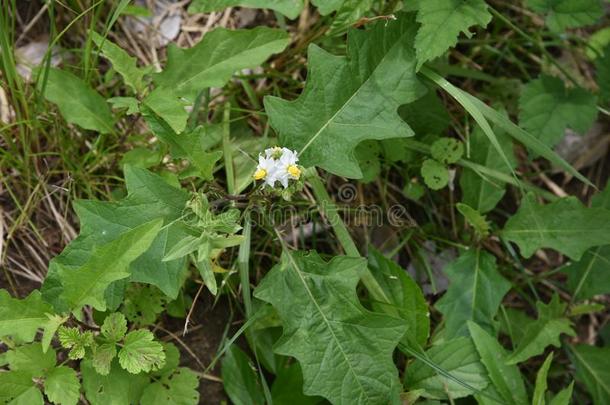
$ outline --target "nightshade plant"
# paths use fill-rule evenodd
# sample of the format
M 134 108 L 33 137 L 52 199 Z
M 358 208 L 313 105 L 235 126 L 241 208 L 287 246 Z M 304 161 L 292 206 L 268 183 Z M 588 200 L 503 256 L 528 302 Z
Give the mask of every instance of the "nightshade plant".
M 587 88 L 555 61 L 543 42 L 535 52 L 552 61 L 528 72 L 518 100 L 479 97 L 449 81 L 480 80 L 483 84 L 500 86 L 502 81 L 460 65 L 447 56 L 464 36 L 471 42 L 476 32 L 495 42 L 506 29 L 530 43 L 535 39 L 484 0 L 364 1 L 335 0 L 193 0 L 189 12 L 212 12 L 235 6 L 273 9 L 282 27 L 308 9 L 320 14 L 319 35 L 296 38 L 283 28 L 214 29 L 188 50 L 170 44 L 162 70 L 144 67 L 108 37 L 111 28 L 88 32 L 105 67 L 121 81 L 118 92 L 103 95 L 68 67 L 38 69 L 36 90 L 56 107 L 68 126 L 100 137 L 120 134 L 119 123 L 142 120 L 155 143 L 124 160 L 124 195 L 111 201 L 74 200 L 81 233 L 50 263 L 43 286 L 21 299 L 0 289 L 0 338 L 7 351 L 0 356 L 0 402 L 15 404 L 190 404 L 205 403 L 198 390 L 199 381 L 219 359 L 225 392 L 234 404 L 428 404 L 445 403 L 522 404 L 610 403 L 610 354 L 608 326 L 599 342 L 580 339 L 575 324 L 604 312 L 610 287 L 610 187 L 596 186 L 553 149 L 569 129 L 584 135 L 603 112 L 607 119 L 610 47 L 596 49 L 598 89 Z M 228 296 L 237 302 L 245 323 L 224 341 L 210 367 L 200 371 L 181 366 L 179 347 L 160 339 L 156 326 L 161 316 L 184 318 L 185 330 L 202 289 L 215 297 Z M 391 176 L 420 225 L 392 223 L 398 241 L 391 247 L 362 244 L 328 190 L 336 179 L 363 187 Z M 557 38 L 603 19 L 600 0 L 526 1 L 524 5 L 544 23 L 544 37 Z M 318 215 L 309 219 L 335 235 L 326 242 L 312 242 L 303 228 L 294 235 L 271 212 L 274 207 L 298 206 L 303 202 L 313 203 Z M 544 173 L 542 183 L 526 170 L 534 158 L 537 165 L 550 165 L 594 192 L 590 204 L 556 191 L 560 187 Z M 261 95 L 248 81 L 265 79 L 265 74 L 281 77 Z M 441 271 L 432 268 L 430 256 L 441 255 L 441 247 L 452 255 Z M 266 268 L 253 268 L 255 248 L 264 251 Z M 556 265 L 538 274 L 531 271 L 535 259 Z M 307 55 L 306 63 L 285 74 L 295 55 Z M 413 272 L 407 272 L 395 259 L 407 251 Z M 441 204 L 451 219 L 426 206 Z M 195 298 L 188 287 L 195 280 L 201 287 Z M 113 10 L 118 17 L 128 2 L 122 1 Z

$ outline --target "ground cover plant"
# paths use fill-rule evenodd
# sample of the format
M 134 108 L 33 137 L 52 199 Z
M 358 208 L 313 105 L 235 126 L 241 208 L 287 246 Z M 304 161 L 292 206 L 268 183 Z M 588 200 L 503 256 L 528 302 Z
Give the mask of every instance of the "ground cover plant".
M 610 404 L 610 191 L 608 163 L 610 80 L 610 4 L 600 0 L 403 0 L 352 0 L 28 1 L 3 0 L 0 17 L 0 402 L 11 404 L 438 404 Z

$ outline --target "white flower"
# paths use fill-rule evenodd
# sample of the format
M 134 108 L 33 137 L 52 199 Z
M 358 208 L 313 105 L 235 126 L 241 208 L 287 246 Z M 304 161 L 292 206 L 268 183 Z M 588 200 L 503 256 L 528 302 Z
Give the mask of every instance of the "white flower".
M 253 176 L 255 180 L 264 180 L 267 185 L 271 187 L 275 186 L 276 181 L 279 181 L 284 188 L 288 188 L 289 180 L 298 180 L 301 174 L 301 170 L 297 164 L 298 160 L 298 155 L 296 151 L 292 151 L 287 148 L 281 148 L 277 146 L 276 147 L 265 149 L 264 156 L 260 153 L 259 157 L 259 164 L 256 171 Z

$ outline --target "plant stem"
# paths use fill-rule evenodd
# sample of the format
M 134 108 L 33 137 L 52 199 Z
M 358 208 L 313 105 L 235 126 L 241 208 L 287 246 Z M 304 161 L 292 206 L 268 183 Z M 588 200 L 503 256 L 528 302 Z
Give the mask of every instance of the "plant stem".
M 233 195 L 235 194 L 235 182 L 233 162 L 232 155 L 232 147 L 230 139 L 230 102 L 226 102 L 224 106 L 223 123 L 223 130 L 222 139 L 225 168 L 227 184 L 227 188 L 228 194 Z
M 315 169 L 310 169 L 308 172 L 308 179 L 320 208 L 333 228 L 336 236 L 348 256 L 361 257 L 360 253 L 346 227 L 339 213 L 336 205 L 331 199 Z M 362 275 L 361 280 L 373 299 L 382 302 L 389 303 L 389 299 L 367 266 L 366 272 Z

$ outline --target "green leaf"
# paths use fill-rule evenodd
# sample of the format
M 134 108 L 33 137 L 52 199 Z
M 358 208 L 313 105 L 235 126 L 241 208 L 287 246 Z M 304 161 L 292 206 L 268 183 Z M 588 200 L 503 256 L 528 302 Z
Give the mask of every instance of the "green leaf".
M 63 348 L 71 349 L 69 353 L 69 358 L 73 360 L 84 358 L 86 347 L 91 347 L 94 343 L 92 331 L 81 332 L 77 327 L 60 327 L 58 331 L 58 337 Z
M 46 99 L 56 104 L 65 120 L 70 123 L 75 124 L 85 129 L 97 131 L 103 134 L 113 132 L 114 120 L 112 113 L 104 98 L 86 83 L 71 73 L 53 68 L 49 68 L 46 84 L 43 95 Z
M 168 376 L 163 377 L 158 381 L 151 384 L 144 390 L 141 401 L 143 405 L 163 404 L 168 405 L 197 405 L 199 402 L 199 393 L 197 390 L 199 382 L 196 374 L 189 369 L 185 368 L 178 368 L 176 372 Z
M 152 370 L 156 370 L 163 366 L 165 359 L 165 355 L 162 345 L 158 342 L 154 341 L 154 336 L 149 330 L 141 329 L 128 333 L 124 340 L 123 345 L 118 354 L 119 364 L 130 373 L 136 374 L 142 371 L 149 372 Z
M 300 152 L 300 163 L 307 167 L 318 166 L 332 173 L 351 178 L 361 178 L 362 174 L 354 154 L 355 146 L 366 139 L 383 139 L 413 136 L 411 129 L 397 114 L 397 108 L 422 96 L 425 90 L 416 77 L 414 70 L 414 54 L 411 47 L 416 27 L 411 17 L 402 14 L 397 21 L 377 23 L 369 30 L 351 30 L 348 34 L 348 56 L 344 57 L 331 55 L 315 45 L 310 45 L 308 52 L 308 78 L 302 93 L 294 102 L 268 96 L 264 100 L 265 108 L 274 129 L 278 132 L 281 145 Z
M 161 229 L 162 220 L 154 220 L 124 233 L 115 240 L 94 251 L 90 260 L 79 270 L 60 268 L 60 275 L 64 288 L 62 296 L 73 311 L 79 310 L 82 306 L 89 305 L 101 311 L 106 311 L 106 303 L 104 297 L 104 293 L 107 287 L 114 281 L 129 277 L 129 265 L 149 248 Z
M 86 359 L 80 363 L 84 394 L 91 405 L 114 405 L 135 404 L 140 403 L 140 397 L 144 388 L 149 384 L 149 377 L 143 373 L 135 375 L 127 372 L 120 367 L 117 361 L 113 362 L 109 375 L 100 375 L 92 365 L 90 360 Z
M 489 382 L 486 376 L 486 370 L 481 362 L 476 349 L 470 338 L 461 337 L 432 347 L 425 352 L 426 357 L 446 372 L 475 389 L 481 390 L 488 386 Z M 423 389 L 425 391 L 422 395 L 428 398 L 436 399 L 459 398 L 473 394 L 472 390 L 465 387 L 452 380 L 441 375 L 420 360 L 416 360 L 407 367 L 406 384 L 409 390 Z
M 580 134 L 586 133 L 592 126 L 597 116 L 597 101 L 595 96 L 582 88 L 566 89 L 562 80 L 554 77 L 544 75 L 539 78 L 530 82 L 524 86 L 519 102 L 519 122 L 521 126 L 535 136 L 545 144 L 551 147 L 558 143 L 563 138 L 566 128 L 570 128 Z
M 159 315 L 164 309 L 164 304 L 166 300 L 162 293 L 156 288 L 152 286 L 132 284 L 128 287 L 121 311 L 127 318 L 132 323 L 139 326 L 151 325 L 155 323 Z
M 232 402 L 236 405 L 264 405 L 265 399 L 261 385 L 260 385 L 258 376 L 247 355 L 234 344 L 233 344 L 226 353 L 222 361 L 222 376 L 224 388 Z
M 456 260 L 443 269 L 450 281 L 449 287 L 443 297 L 437 302 L 436 307 L 444 316 L 445 324 L 445 335 L 447 339 L 462 335 L 468 335 L 467 321 L 472 320 L 487 331 L 492 332 L 495 328 L 493 320 L 503 298 L 512 285 L 498 273 L 494 256 L 480 249 L 472 249 L 465 252 Z
M 563 316 L 565 310 L 566 304 L 560 303 L 558 296 L 554 295 L 549 304 L 545 304 L 539 300 L 536 304 L 538 311 L 538 319 L 527 327 L 523 337 L 517 347 L 507 360 L 507 364 L 515 364 L 520 363 L 534 356 L 541 354 L 547 346 L 552 345 L 559 348 L 561 344 L 559 339 L 560 335 L 564 333 L 570 336 L 575 336 L 575 332 L 572 328 L 570 320 Z
M 407 322 L 407 331 L 403 338 L 403 342 L 413 341 L 424 347 L 429 334 L 430 322 L 427 303 L 420 288 L 405 270 L 371 246 L 369 247 L 368 264 L 373 275 L 390 300 L 390 304 L 374 303 L 373 308 L 379 308 L 380 312 L 391 313 L 382 309 L 389 306 L 391 310 L 396 311 L 396 315 Z
M 53 315 L 47 314 L 48 320 L 44 326 L 43 331 L 43 335 L 41 341 L 43 352 L 47 351 L 56 332 L 59 327 L 68 320 L 68 317 L 64 317 L 57 315 Z
M 162 160 L 164 156 L 163 151 L 159 150 L 153 150 L 148 147 L 140 147 L 132 149 L 126 152 L 121 159 L 120 164 L 123 165 L 131 165 L 137 167 L 146 169 L 147 168 L 158 165 Z
M 143 77 L 152 69 L 141 69 L 137 67 L 137 60 L 135 57 L 131 57 L 125 50 L 115 44 L 107 38 L 103 37 L 94 31 L 89 31 L 92 39 L 100 50 L 103 56 L 111 62 L 113 67 L 123 78 L 125 84 L 131 87 L 136 93 L 140 93 L 144 89 Z
M 535 322 L 535 319 L 529 317 L 525 312 L 511 308 L 504 308 L 502 305 L 497 316 L 500 331 L 508 336 L 511 340 L 513 348 L 518 345 L 522 339 L 529 324 Z
M 94 345 L 92 352 L 91 364 L 100 375 L 108 375 L 110 372 L 112 361 L 116 356 L 117 352 L 115 343 L 102 343 L 104 344 Z
M 65 289 L 59 276 L 59 268 L 68 269 L 77 271 L 89 261 L 95 248 L 109 244 L 127 232 L 141 225 L 162 217 L 166 224 L 146 252 L 130 264 L 131 281 L 153 284 L 170 297 L 176 298 L 183 283 L 186 270 L 185 260 L 163 262 L 162 258 L 169 249 L 186 235 L 184 227 L 174 222 L 181 216 L 189 197 L 188 193 L 170 185 L 161 177 L 146 170 L 130 166 L 124 166 L 125 178 L 128 196 L 119 202 L 105 202 L 89 200 L 75 202 L 75 208 L 81 223 L 81 231 L 79 237 L 68 245 L 60 255 L 51 261 L 48 274 L 42 288 L 43 296 L 61 312 L 69 311 L 68 305 L 59 298 Z
M 289 366 L 283 366 L 278 369 L 275 379 L 271 388 L 271 394 L 274 405 L 313 405 L 321 403 L 324 399 L 317 397 L 311 397 L 303 394 L 303 379 L 301 369 L 298 363 L 294 363 Z
M 43 353 L 41 343 L 30 343 L 16 348 L 7 352 L 6 358 L 8 362 L 10 369 L 14 371 L 21 371 L 28 372 L 33 377 L 40 377 L 44 375 L 56 365 L 56 354 L 54 350 L 47 351 L 46 353 Z
M 75 405 L 79 402 L 80 396 L 80 382 L 75 370 L 66 366 L 61 366 L 53 369 L 47 376 L 44 383 L 44 391 L 46 396 L 52 403 L 62 405 Z
M 530 193 L 523 198 L 519 211 L 507 221 L 501 235 L 506 239 L 516 243 L 519 247 L 522 256 L 527 258 L 533 255 L 536 250 L 543 248 L 551 248 L 560 252 L 575 260 L 579 260 L 588 248 L 610 244 L 610 211 L 602 208 L 587 208 L 575 197 L 562 198 L 546 205 L 538 205 L 533 194 Z
M 124 315 L 120 313 L 112 313 L 105 318 L 101 328 L 101 332 L 103 336 L 112 341 L 117 342 L 121 340 L 125 335 L 127 331 L 127 323 L 126 319 Z
M 593 399 L 593 404 L 606 404 L 610 403 L 610 369 L 608 365 L 610 361 L 610 347 L 597 347 L 585 345 L 577 345 L 570 348 L 571 356 L 576 367 L 576 378 L 584 384 Z
M 370 312 L 363 308 L 356 295 L 356 286 L 366 265 L 365 259 L 349 257 L 336 257 L 326 264 L 315 251 L 309 254 L 301 252 L 289 253 L 285 250 L 281 263 L 275 266 L 264 278 L 255 291 L 255 297 L 272 304 L 278 312 L 283 324 L 283 335 L 275 346 L 276 353 L 295 357 L 299 362 L 303 371 L 304 381 L 303 392 L 307 395 L 320 395 L 335 403 L 347 402 L 352 404 L 375 403 L 388 403 L 399 394 L 398 374 L 392 360 L 392 352 L 406 330 L 404 321 L 384 315 Z
M 206 34 L 201 41 L 191 48 L 187 49 L 181 49 L 171 43 L 168 48 L 168 59 L 165 69 L 160 73 L 154 76 L 154 81 L 159 87 L 168 92 L 187 99 L 192 102 L 201 90 L 211 87 L 223 87 L 235 71 L 258 66 L 273 54 L 283 51 L 289 42 L 288 34 L 284 31 L 262 27 L 252 29 L 230 30 L 222 28 L 218 28 Z
M 373 7 L 374 0 L 344 0 L 341 6 L 337 11 L 333 18 L 328 31 L 328 35 L 339 35 L 343 33 L 368 12 Z
M 572 381 L 568 387 L 562 390 L 556 395 L 552 398 L 549 404 L 550 405 L 570 405 L 573 390 L 574 382 Z
M 455 138 L 444 137 L 437 140 L 432 144 L 430 149 L 432 157 L 437 161 L 446 164 L 451 164 L 455 163 L 460 160 L 463 154 L 464 150 L 463 143 Z
M 497 125 L 494 125 L 493 129 L 501 149 L 510 163 L 510 168 L 502 159 L 498 159 L 498 153 L 495 148 L 484 133 L 480 126 L 477 126 L 470 135 L 469 140 L 471 147 L 469 160 L 493 170 L 509 175 L 511 174 L 511 168 L 514 169 L 517 163 L 513 151 L 513 144 L 510 137 Z M 505 184 L 493 180 L 480 173 L 476 172 L 472 169 L 464 168 L 460 177 L 460 185 L 462 192 L 462 202 L 484 214 L 492 210 L 502 198 L 505 193 Z
M 505 364 L 507 353 L 494 337 L 490 335 L 482 328 L 472 321 L 468 321 L 468 330 L 483 364 L 487 370 L 491 382 L 500 396 L 506 403 L 511 404 L 519 405 L 528 403 L 528 399 L 523 380 L 518 367 L 514 365 L 509 365 Z
M 16 298 L 12 298 L 6 290 L 0 289 L 0 337 L 12 336 L 28 343 L 33 340 L 38 329 L 43 327 L 48 323 L 49 319 L 46 314 L 51 314 L 54 312 L 52 306 L 42 300 L 40 292 L 35 290 L 29 296 L 22 300 Z
M 427 93 L 422 97 L 408 104 L 402 106 L 398 109 L 400 117 L 407 122 L 417 136 L 423 137 L 428 134 L 440 135 L 444 133 L 448 127 L 450 122 L 450 118 L 441 100 L 434 89 L 428 89 Z
M 553 359 L 553 352 L 551 352 L 546 358 L 544 362 L 540 368 L 536 376 L 535 386 L 533 395 L 532 400 L 532 405 L 545 405 L 545 395 L 547 388 L 547 378 L 549 369 Z
M 430 189 L 435 190 L 439 190 L 443 188 L 448 184 L 449 180 L 449 172 L 446 166 L 442 164 L 433 159 L 427 159 L 423 161 L 421 168 L 421 174 L 423 179 L 425 183 Z
M 127 109 L 126 114 L 131 115 L 137 114 L 140 110 L 139 104 L 139 100 L 133 97 L 113 97 L 108 99 L 107 98 L 107 102 L 111 104 L 113 109 Z
M 36 405 L 38 404 L 43 405 L 44 401 L 40 392 L 32 379 L 31 373 L 24 371 L 10 371 L 6 372 L 0 372 L 0 403 L 7 404 Z
M 527 4 L 532 10 L 546 15 L 546 25 L 553 31 L 559 32 L 564 31 L 569 28 L 574 28 L 594 24 L 604 14 L 600 0 L 527 0 Z
M 471 207 L 467 205 L 459 202 L 456 206 L 457 210 L 464 216 L 466 220 L 475 230 L 479 238 L 484 238 L 488 236 L 490 231 L 490 226 L 486 219 L 486 217 L 476 210 Z
M 450 48 L 455 46 L 461 31 L 469 38 L 474 34 L 468 30 L 473 26 L 478 25 L 484 27 L 490 22 L 492 17 L 484 0 L 427 0 L 419 2 L 419 8 L 417 14 L 417 20 L 421 25 L 417 33 L 415 44 L 417 55 L 417 65 L 418 69 L 427 61 L 442 55 Z
M 304 7 L 303 0 L 195 0 L 189 5 L 188 12 L 191 13 L 206 13 L 224 10 L 225 8 L 238 6 L 238 7 L 261 8 L 267 8 L 277 11 L 290 19 L 294 19 L 299 16 Z
M 150 111 L 159 117 L 161 121 L 171 129 L 171 131 L 179 133 L 185 130 L 189 114 L 185 109 L 186 103 L 181 100 L 178 95 L 171 90 L 159 87 L 157 87 L 143 100 L 143 104 L 141 110 L 145 118 L 151 115 Z M 147 122 L 156 136 L 157 132 L 155 128 L 147 118 Z
M 567 287 L 573 294 L 574 299 L 587 299 L 599 294 L 606 294 L 610 293 L 610 277 L 607 276 L 607 272 L 610 265 L 610 246 L 600 246 L 589 250 L 585 253 L 580 261 L 572 263 L 562 268 L 562 272 L 568 276 Z M 591 203 L 591 208 L 602 208 L 610 211 L 610 180 L 604 190 L 593 197 Z
M 600 91 L 600 99 L 607 104 L 610 100 L 610 44 L 604 48 L 603 52 L 603 56 L 596 59 L 595 62 L 597 83 L 599 87 Z

